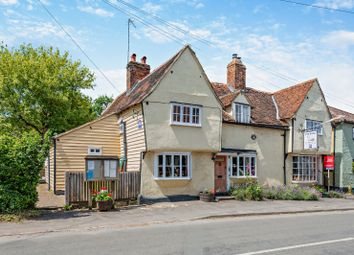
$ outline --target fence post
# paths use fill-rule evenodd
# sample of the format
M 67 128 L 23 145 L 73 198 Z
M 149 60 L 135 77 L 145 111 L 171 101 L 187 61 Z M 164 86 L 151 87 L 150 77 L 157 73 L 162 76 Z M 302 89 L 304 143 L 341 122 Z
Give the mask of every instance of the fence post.
M 65 172 L 65 204 L 68 205 L 70 204 L 70 192 L 71 194 L 70 185 L 70 172 Z

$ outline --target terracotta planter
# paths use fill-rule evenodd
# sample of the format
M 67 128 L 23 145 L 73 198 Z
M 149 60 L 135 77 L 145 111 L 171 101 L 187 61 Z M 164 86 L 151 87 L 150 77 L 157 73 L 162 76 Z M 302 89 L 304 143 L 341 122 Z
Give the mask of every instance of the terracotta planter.
M 200 201 L 206 202 L 210 202 L 214 201 L 214 195 L 212 194 L 202 193 L 202 191 L 199 195 Z
M 99 211 L 108 211 L 112 209 L 113 207 L 113 202 L 112 200 L 108 200 L 106 201 L 97 201 L 97 206 Z

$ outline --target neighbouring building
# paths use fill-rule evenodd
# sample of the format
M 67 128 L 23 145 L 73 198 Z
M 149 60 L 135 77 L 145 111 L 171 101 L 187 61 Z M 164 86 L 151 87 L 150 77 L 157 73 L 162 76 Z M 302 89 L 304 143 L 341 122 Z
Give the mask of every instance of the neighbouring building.
M 170 196 L 194 196 L 204 189 L 213 189 L 221 193 L 249 178 L 268 185 L 299 183 L 300 184 L 322 184 L 322 156 L 331 154 L 331 116 L 317 78 L 276 92 L 265 92 L 246 86 L 246 67 L 238 56 L 234 55 L 226 69 L 226 83 L 210 82 L 193 50 L 187 45 L 169 60 L 151 72 L 145 56 L 138 63 L 134 53 L 127 67 L 127 87 L 125 92 L 118 96 L 94 124 L 98 124 L 105 120 L 110 123 L 112 131 L 102 131 L 110 140 L 100 139 L 98 133 L 95 138 L 89 139 L 94 135 L 89 124 L 56 137 L 56 176 L 62 176 L 64 172 L 75 168 L 69 164 L 63 165 L 73 154 L 80 158 L 80 163 L 75 163 L 81 171 L 88 171 L 92 174 L 101 174 L 103 178 L 112 178 L 114 171 L 141 171 L 141 195 L 147 198 L 158 198 Z M 63 147 L 75 144 L 88 153 L 59 152 L 59 141 Z M 75 132 L 87 132 L 85 143 L 79 142 Z M 90 148 L 102 148 L 100 155 L 90 155 Z M 105 150 L 114 142 L 115 151 Z M 55 160 L 52 155 L 49 166 Z M 110 160 L 118 160 L 114 164 Z M 95 132 L 100 132 L 94 127 Z
M 335 175 L 334 181 L 335 187 L 343 189 L 354 188 L 354 114 L 333 107 L 329 107 L 332 114 L 335 120 L 333 121 L 334 127 L 334 144 L 335 166 Z

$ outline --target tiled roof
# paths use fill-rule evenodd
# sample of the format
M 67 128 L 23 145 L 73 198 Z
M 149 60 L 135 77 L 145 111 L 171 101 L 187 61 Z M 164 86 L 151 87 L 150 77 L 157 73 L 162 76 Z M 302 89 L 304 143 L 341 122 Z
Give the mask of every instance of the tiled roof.
M 236 91 L 232 91 L 226 84 L 218 83 L 212 83 L 214 89 L 216 93 L 219 97 L 222 102 L 224 107 L 230 106 L 236 97 L 241 93 L 245 96 L 251 107 L 251 123 L 256 124 L 263 125 L 280 126 L 284 126 L 287 124 L 277 119 L 277 111 L 272 98 L 272 94 L 267 92 L 262 91 L 250 88 L 247 88 L 241 92 L 240 90 Z M 229 122 L 234 122 L 235 120 L 231 115 L 224 111 L 223 116 L 224 121 Z
M 305 99 L 310 89 L 317 80 L 316 79 L 312 79 L 302 83 L 283 89 L 278 91 L 274 93 L 275 100 L 278 106 L 279 112 L 281 119 L 291 119 L 295 114 Z
M 118 113 L 130 107 L 140 103 L 153 91 L 155 87 L 170 67 L 181 54 L 187 46 L 186 46 L 170 59 L 166 62 L 157 68 L 151 73 L 143 79 L 137 83 L 133 87 L 130 91 L 125 91 L 114 100 L 102 114 L 101 116 L 103 116 L 114 112 Z
M 334 121 L 334 123 L 339 123 L 344 120 L 344 122 L 345 122 L 349 123 L 354 124 L 354 114 L 343 110 L 338 109 L 334 107 L 329 106 L 329 109 L 333 118 L 344 116 L 343 118 L 340 118 Z

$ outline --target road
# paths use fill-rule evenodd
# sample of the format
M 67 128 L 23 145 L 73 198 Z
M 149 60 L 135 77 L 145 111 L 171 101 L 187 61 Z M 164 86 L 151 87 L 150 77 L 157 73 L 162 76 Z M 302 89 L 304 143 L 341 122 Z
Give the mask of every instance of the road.
M 354 254 L 354 211 L 348 212 L 326 213 L 318 213 L 295 215 L 279 215 L 259 217 L 229 218 L 214 220 L 207 220 L 168 224 L 159 224 L 123 229 L 115 229 L 95 230 L 83 232 L 64 232 L 16 237 L 8 237 L 0 239 L 0 255 L 47 254 L 53 255 L 60 254 L 76 255 L 135 254 L 153 255 L 162 254 L 236 254 L 248 255 L 259 254 L 275 254 L 279 255 L 290 254 L 312 255 L 321 254 Z

